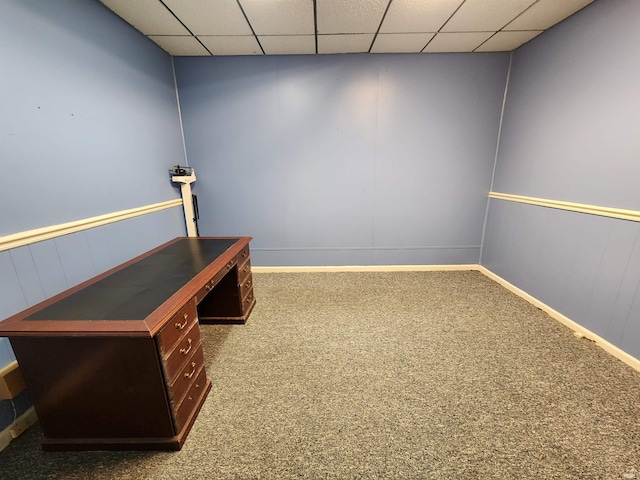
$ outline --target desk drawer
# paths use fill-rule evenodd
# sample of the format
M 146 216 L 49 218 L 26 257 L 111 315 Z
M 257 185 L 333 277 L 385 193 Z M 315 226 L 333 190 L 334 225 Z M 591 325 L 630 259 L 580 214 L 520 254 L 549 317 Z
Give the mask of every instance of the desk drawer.
M 242 264 L 245 260 L 249 258 L 250 254 L 249 250 L 249 246 L 248 245 L 244 247 L 244 249 L 237 255 L 236 259 L 237 257 L 238 264 Z
M 197 317 L 194 299 L 191 299 L 186 305 L 182 307 L 178 313 L 172 317 L 170 321 L 161 329 L 157 336 L 159 346 L 164 356 L 165 355 L 170 352 L 172 348 L 184 333 L 186 333 L 197 321 Z
M 194 376 L 194 380 L 183 400 L 174 412 L 174 416 L 176 431 L 180 431 L 188 419 L 192 411 L 196 408 L 199 403 L 199 400 L 206 386 L 206 382 L 207 382 L 205 369 L 201 368 L 199 372 Z
M 255 302 L 254 296 L 253 289 L 251 288 L 244 299 L 242 301 L 242 307 L 243 315 L 247 314 L 247 313 L 252 307 Z
M 225 273 L 231 270 L 234 266 L 238 264 L 238 256 L 237 256 L 232 259 L 232 260 L 228 262 L 224 268 L 220 271 Z
M 184 396 L 187 391 L 194 382 L 197 374 L 204 366 L 203 350 L 201 345 L 199 344 L 188 360 L 182 366 L 178 371 L 178 373 L 169 388 L 169 397 L 172 405 L 177 405 Z
M 233 267 L 237 263 L 235 259 L 230 262 L 222 269 L 209 281 L 201 288 L 195 296 L 195 300 L 196 304 L 200 302 L 209 292 L 215 288 L 215 287 L 221 280 Z
M 175 378 L 180 368 L 185 362 L 188 357 L 197 349 L 201 342 L 200 330 L 197 322 L 194 322 L 190 329 L 178 342 L 171 352 L 163 354 L 163 366 L 165 374 L 165 377 L 169 383 Z
M 253 285 L 252 279 L 252 275 L 250 273 L 241 283 L 240 288 L 241 294 L 240 296 L 243 300 L 252 289 Z
M 217 282 L 215 278 L 205 284 L 197 293 L 194 298 L 196 304 L 200 303 L 200 302 L 215 286 Z
M 250 258 L 247 258 L 245 262 L 238 267 L 238 273 L 239 283 L 243 285 L 244 281 L 249 274 L 251 274 L 251 265 Z

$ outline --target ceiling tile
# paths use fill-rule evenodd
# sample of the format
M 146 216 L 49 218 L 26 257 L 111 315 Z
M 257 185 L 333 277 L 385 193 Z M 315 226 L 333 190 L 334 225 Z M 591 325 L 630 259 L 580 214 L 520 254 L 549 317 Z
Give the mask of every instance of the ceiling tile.
M 252 34 L 247 36 L 199 36 L 198 39 L 210 50 L 213 55 L 262 55 L 262 51 L 258 43 Z
M 368 52 L 375 37 L 371 53 L 499 51 L 513 50 L 595 0 L 99 0 L 114 12 L 173 55 L 208 55 L 313 54 L 317 52 L 322 54 Z M 314 5 L 317 16 L 317 48 L 315 39 Z M 192 32 L 202 43 L 192 37 Z M 254 30 L 260 41 L 253 36 Z
M 493 31 L 498 31 L 536 1 L 534 0 L 467 0 L 440 31 L 447 32 Z
M 547 29 L 581 9 L 592 2 L 594 0 L 565 0 L 561 1 L 555 0 L 540 0 L 533 5 L 513 21 L 506 26 L 503 30 L 543 30 Z
M 342 35 L 318 35 L 318 53 L 321 54 L 348 53 L 363 53 L 368 52 L 374 37 L 374 34 L 346 34 Z
M 437 34 L 424 50 L 424 52 L 471 52 L 493 35 L 493 32 L 463 32 L 459 33 L 441 33 Z
M 146 35 L 190 35 L 190 33 L 159 0 L 102 0 L 102 3 L 142 33 Z
M 313 1 L 309 0 L 302 1 L 298 0 L 274 0 L 270 1 L 260 0 L 240 0 L 243 9 L 252 27 L 257 35 L 290 35 L 305 34 L 314 35 L 315 31 L 314 20 Z
M 433 37 L 435 33 L 402 33 L 398 34 L 378 34 L 374 44 L 371 49 L 371 53 L 416 53 L 421 52 L 424 47 Z
M 437 32 L 461 4 L 463 0 L 443 0 L 435 2 L 427 2 L 423 0 L 394 0 L 390 6 L 380 30 L 381 33 L 390 33 L 431 32 Z
M 149 36 L 149 38 L 170 54 L 176 56 L 209 56 L 210 54 L 193 36 Z
M 542 31 L 519 31 L 515 32 L 497 32 L 497 33 L 474 51 L 478 52 L 505 51 L 510 51 L 515 49 L 542 33 Z
M 191 31 L 195 35 L 252 35 L 251 30 L 236 0 L 217 0 L 213 1 L 207 0 L 163 0 L 167 6 Z M 129 1 L 136 4 L 138 0 L 133 1 Z
M 325 34 L 368 33 L 376 33 L 388 4 L 390 0 L 316 0 L 317 18 L 317 23 L 318 33 Z
M 266 54 L 272 55 L 289 54 L 315 54 L 315 35 L 290 35 L 288 36 L 258 36 L 259 40 Z

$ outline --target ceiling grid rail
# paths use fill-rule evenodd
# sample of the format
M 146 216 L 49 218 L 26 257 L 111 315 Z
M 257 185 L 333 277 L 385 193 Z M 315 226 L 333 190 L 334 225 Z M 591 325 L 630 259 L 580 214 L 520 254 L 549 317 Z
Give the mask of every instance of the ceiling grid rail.
M 595 0 L 440 0 L 436 1 L 394 0 L 215 0 L 99 0 L 108 8 L 173 56 L 306 55 L 353 53 L 404 53 L 511 52 L 588 5 Z

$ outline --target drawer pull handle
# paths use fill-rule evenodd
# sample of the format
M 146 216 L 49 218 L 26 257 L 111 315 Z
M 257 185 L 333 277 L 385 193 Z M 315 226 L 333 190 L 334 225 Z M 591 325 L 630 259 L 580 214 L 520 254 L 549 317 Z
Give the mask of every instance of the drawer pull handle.
M 226 267 L 227 269 L 231 269 L 233 265 L 233 261 L 232 261 L 228 263 Z
M 188 322 L 188 314 L 185 313 L 184 316 L 184 323 L 180 324 L 182 323 L 176 322 L 175 324 L 175 328 L 179 330 L 182 330 L 187 326 Z
M 251 285 L 251 281 L 249 281 L 245 284 L 245 288 L 249 288 Z
M 205 286 L 207 290 L 211 290 L 213 287 L 212 285 L 206 284 Z
M 248 265 L 244 267 L 243 271 L 244 273 L 248 273 L 250 269 L 250 268 Z
M 188 343 L 189 347 L 180 349 L 180 353 L 187 355 L 190 351 L 192 347 L 192 339 L 190 338 L 188 338 Z
M 243 251 L 242 255 L 245 259 L 248 255 L 248 251 Z
M 248 303 L 250 303 L 252 300 L 252 295 L 249 295 L 246 299 L 245 301 Z
M 196 383 L 195 386 L 196 388 L 200 388 L 200 384 Z
M 194 362 L 191 363 L 192 371 L 189 373 L 184 372 L 184 377 L 188 379 L 191 379 L 195 373 L 195 369 L 196 363 Z

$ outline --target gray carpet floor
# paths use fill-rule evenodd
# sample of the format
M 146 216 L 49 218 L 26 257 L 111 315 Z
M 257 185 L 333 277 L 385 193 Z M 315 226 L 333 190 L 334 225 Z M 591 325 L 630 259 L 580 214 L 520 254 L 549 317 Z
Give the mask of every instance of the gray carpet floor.
M 399 273 L 333 273 L 253 274 L 257 304 L 246 326 L 202 325 L 206 364 L 214 386 L 181 452 L 116 452 L 44 453 L 39 447 L 41 432 L 37 423 L 0 454 L 0 479 L 248 479 L 325 478 L 348 479 L 640 479 L 640 374 L 585 339 L 577 339 L 570 330 L 478 272 L 407 272 Z

